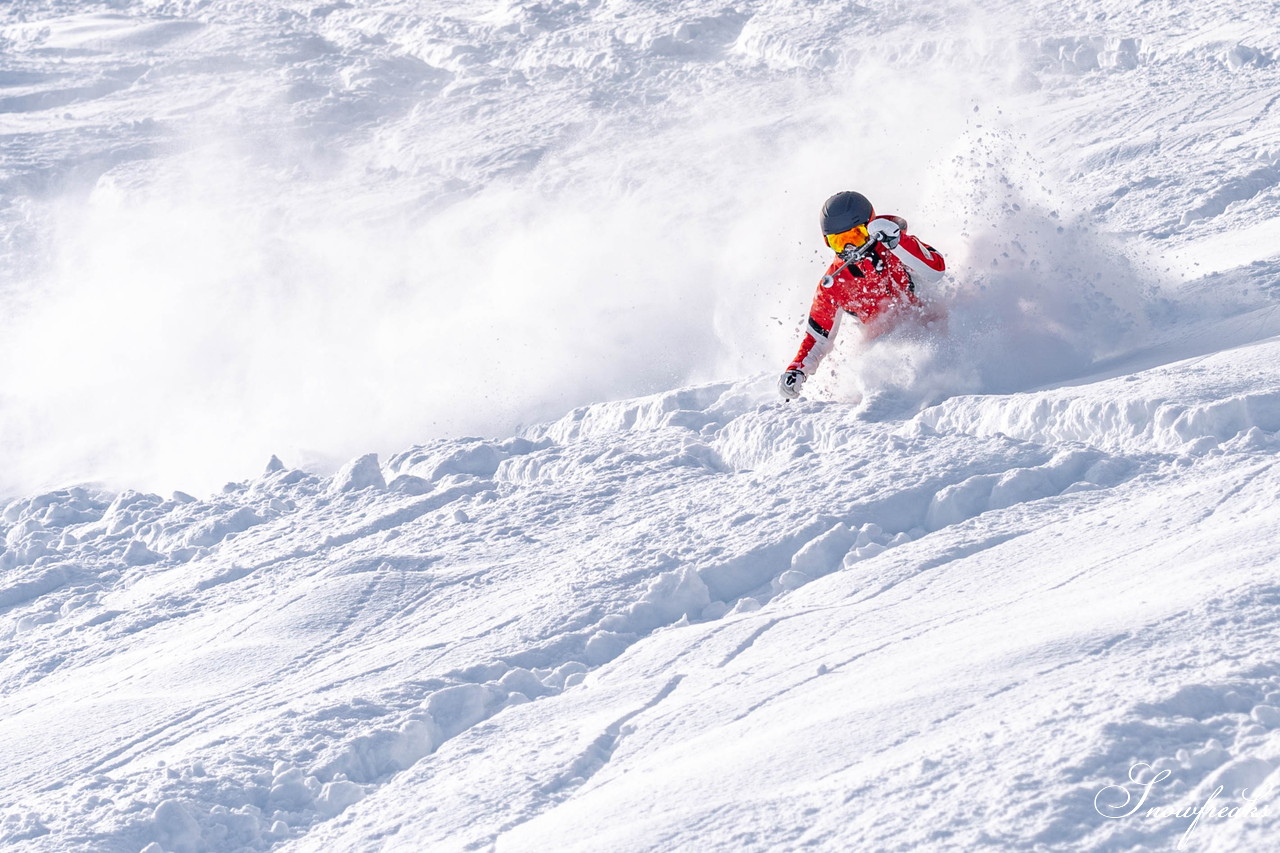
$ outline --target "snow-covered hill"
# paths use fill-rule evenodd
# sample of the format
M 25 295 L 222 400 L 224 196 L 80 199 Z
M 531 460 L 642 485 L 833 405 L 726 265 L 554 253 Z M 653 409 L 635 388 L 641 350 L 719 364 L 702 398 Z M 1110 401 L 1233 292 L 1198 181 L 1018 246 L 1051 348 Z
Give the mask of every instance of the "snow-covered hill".
M 1275 4 L 861 4 L 762 0 L 721 7 L 669 2 L 480 3 L 19 0 L 0 9 L 0 326 L 0 535 L 0 846 L 27 851 L 452 850 L 1268 850 L 1280 831 L 1280 370 L 1280 66 Z M 949 257 L 946 331 L 903 328 L 867 346 L 849 329 L 800 404 L 781 405 L 772 391 L 821 266 L 813 221 L 823 197 L 855 187 L 904 215 Z

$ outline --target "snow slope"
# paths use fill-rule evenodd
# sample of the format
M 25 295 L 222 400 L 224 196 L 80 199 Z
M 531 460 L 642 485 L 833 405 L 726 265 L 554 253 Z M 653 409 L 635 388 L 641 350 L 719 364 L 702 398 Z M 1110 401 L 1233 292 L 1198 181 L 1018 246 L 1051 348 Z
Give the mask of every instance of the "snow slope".
M 863 850 L 1266 850 L 1280 829 L 1280 661 L 1277 656 L 1280 466 L 1277 30 L 1268 4 L 925 4 L 888 8 L 765 0 L 715 10 L 676 3 L 30 2 L 0 9 L 0 232 L 6 260 L 1 416 L 6 492 L 0 534 L 0 845 L 30 851 L 858 849 Z M 846 184 L 888 199 L 949 255 L 946 332 L 906 327 L 867 345 L 848 331 L 801 403 L 782 406 L 772 392 L 821 263 L 811 231 L 817 203 Z M 899 94 L 847 108 L 849 95 L 890 79 Z

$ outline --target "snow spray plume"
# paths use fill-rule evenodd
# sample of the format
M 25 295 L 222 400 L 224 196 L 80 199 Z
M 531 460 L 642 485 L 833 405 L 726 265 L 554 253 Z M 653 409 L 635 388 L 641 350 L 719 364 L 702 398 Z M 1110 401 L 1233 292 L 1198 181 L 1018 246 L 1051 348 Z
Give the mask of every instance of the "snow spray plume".
M 651 141 L 671 152 L 674 162 L 655 174 L 649 156 L 618 127 L 609 151 L 596 139 L 568 148 L 529 173 L 497 180 L 449 203 L 414 206 L 408 181 L 373 181 L 354 163 L 284 168 L 233 146 L 206 145 L 145 170 L 108 172 L 86 195 L 50 212 L 53 263 L 26 289 L 26 309 L 10 313 L 1 346 L 12 369 L 1 378 L 6 459 L 3 490 L 12 493 L 88 479 L 133 487 L 198 490 L 251 474 L 274 452 L 293 464 L 322 468 L 369 449 L 389 452 L 433 436 L 463 433 L 499 434 L 588 402 L 651 392 L 686 383 L 691 367 L 714 363 L 718 347 L 708 328 L 718 287 L 741 280 L 741 261 L 718 250 L 723 225 L 704 221 L 706 187 L 680 190 L 678 182 L 706 164 L 673 153 L 697 127 Z M 743 217 L 770 244 L 779 228 L 765 216 Z M 767 198 L 739 193 L 742 209 L 767 210 Z M 576 174 L 563 183 L 555 170 L 580 154 Z M 729 139 L 705 156 L 726 158 Z
M 1109 236 L 1097 231 L 1086 218 L 1073 213 L 1072 199 L 1042 181 L 1043 168 L 993 105 L 987 104 L 974 113 L 943 156 L 930 165 L 931 187 L 917 211 L 906 211 L 917 234 L 943 251 L 948 260 L 948 275 L 942 283 L 921 292 L 944 305 L 948 319 L 930 330 L 910 322 L 867 345 L 856 334 L 842 344 L 847 367 L 819 388 L 838 398 L 856 400 L 868 395 L 887 395 L 896 402 L 886 414 L 905 417 L 921 407 L 958 393 L 1010 393 L 1082 376 L 1099 360 L 1137 345 L 1150 334 L 1148 318 L 1154 284 L 1146 280 Z M 877 124 L 893 126 L 892 115 Z

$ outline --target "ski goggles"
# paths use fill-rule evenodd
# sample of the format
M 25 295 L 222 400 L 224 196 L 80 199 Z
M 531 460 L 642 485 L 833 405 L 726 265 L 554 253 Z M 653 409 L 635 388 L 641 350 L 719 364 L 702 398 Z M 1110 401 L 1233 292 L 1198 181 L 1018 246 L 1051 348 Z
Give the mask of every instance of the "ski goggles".
M 866 244 L 869 239 L 868 227 L 864 223 L 842 233 L 826 235 L 826 239 L 830 248 L 837 253 L 843 252 L 847 245 L 851 244 L 859 248 Z

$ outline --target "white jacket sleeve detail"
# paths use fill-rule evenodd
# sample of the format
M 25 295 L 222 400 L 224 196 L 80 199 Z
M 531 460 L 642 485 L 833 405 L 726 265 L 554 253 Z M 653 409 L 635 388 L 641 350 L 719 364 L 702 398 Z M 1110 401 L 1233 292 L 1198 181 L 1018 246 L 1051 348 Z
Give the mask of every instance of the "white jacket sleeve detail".
M 832 348 L 839 328 L 843 311 L 837 310 L 832 323 L 832 327 L 826 336 L 819 334 L 806 323 L 806 332 L 814 341 L 812 347 L 803 359 L 801 369 L 808 376 L 812 376 L 823 359 Z
M 908 248 L 905 239 L 897 245 L 891 251 L 907 268 L 916 283 L 931 283 L 939 280 L 944 276 L 944 271 L 936 269 L 928 264 L 925 259 L 918 256 Z M 920 251 L 926 254 L 926 258 L 931 259 L 935 256 L 923 243 L 913 240 L 912 243 L 919 247 Z

